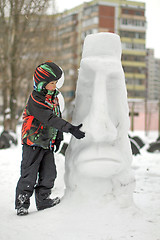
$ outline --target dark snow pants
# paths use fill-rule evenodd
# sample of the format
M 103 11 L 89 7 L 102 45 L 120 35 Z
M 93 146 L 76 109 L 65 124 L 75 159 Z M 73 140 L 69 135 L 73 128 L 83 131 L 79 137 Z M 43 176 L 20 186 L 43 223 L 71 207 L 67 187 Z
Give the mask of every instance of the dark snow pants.
M 56 167 L 54 159 L 54 155 L 51 150 L 40 148 L 42 147 L 32 147 L 25 144 L 24 144 L 22 148 L 22 154 L 21 171 L 21 175 L 19 180 L 17 184 L 16 193 L 15 209 L 16 208 L 18 208 L 18 198 L 21 194 L 25 196 L 27 196 L 27 201 L 22 205 L 26 208 L 29 208 L 30 203 L 29 199 L 32 195 L 35 188 L 37 193 L 38 190 L 38 194 L 44 196 L 49 196 L 51 193 L 51 189 L 53 188 L 55 179 L 56 179 L 57 174 Z

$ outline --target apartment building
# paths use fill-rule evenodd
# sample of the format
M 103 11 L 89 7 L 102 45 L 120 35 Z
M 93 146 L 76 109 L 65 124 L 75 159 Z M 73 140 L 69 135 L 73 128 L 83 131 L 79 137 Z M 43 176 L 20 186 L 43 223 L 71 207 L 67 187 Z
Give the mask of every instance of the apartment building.
M 65 74 L 65 84 L 61 90 L 65 98 L 66 104 L 70 102 L 74 97 L 79 66 L 81 57 L 83 42 L 86 35 L 99 32 L 111 32 L 119 34 L 121 38 L 123 52 L 122 57 L 122 63 L 125 74 L 128 93 L 128 98 L 144 98 L 146 93 L 146 51 L 145 46 L 146 28 L 145 7 L 145 3 L 123 0 L 95 0 L 87 3 L 86 2 L 74 8 L 64 12 L 58 15 L 56 28 L 57 34 L 56 46 L 55 51 L 57 51 L 56 60 L 64 70 Z
M 146 94 L 146 53 L 145 44 L 146 30 L 145 7 L 144 3 L 136 2 L 128 2 L 127 0 L 126 5 L 124 3 L 121 7 L 120 23 L 119 32 L 118 32 L 121 38 L 122 44 L 122 65 L 124 69 L 127 86 L 128 94 L 128 98 L 145 98 Z
M 155 98 L 156 100 L 160 100 L 160 59 L 156 58 L 155 59 L 155 90 L 156 88 L 155 94 Z
M 159 100 L 160 98 L 160 64 L 160 59 L 155 58 L 154 53 L 154 49 L 147 49 L 146 63 L 147 65 L 147 91 L 148 99 L 151 100 Z

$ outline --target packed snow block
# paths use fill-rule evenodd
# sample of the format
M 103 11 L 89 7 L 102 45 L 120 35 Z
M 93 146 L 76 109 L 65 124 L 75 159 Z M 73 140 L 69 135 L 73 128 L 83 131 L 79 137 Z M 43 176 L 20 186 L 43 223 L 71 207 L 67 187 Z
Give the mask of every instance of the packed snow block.
M 125 204 L 129 204 L 130 200 L 132 201 L 132 195 L 135 183 L 134 177 L 131 169 L 132 153 L 128 134 L 130 122 L 129 121 L 129 110 L 127 100 L 127 94 L 124 73 L 121 62 L 121 43 L 120 38 L 117 34 L 109 33 L 99 33 L 89 35 L 85 38 L 76 90 L 75 106 L 72 118 L 72 123 L 76 125 L 83 124 L 81 130 L 86 133 L 85 138 L 78 140 L 72 137 L 66 152 L 65 178 L 66 190 L 65 195 L 71 196 L 77 194 L 84 195 L 84 199 L 87 194 L 90 199 L 94 199 L 98 196 L 106 196 L 106 199 L 114 199 Z
M 10 131 L 4 131 L 1 133 L 0 140 L 0 149 L 4 149 L 9 148 L 12 144 L 17 145 L 18 141 L 17 142 L 17 138 L 15 134 L 16 133 L 14 133 Z

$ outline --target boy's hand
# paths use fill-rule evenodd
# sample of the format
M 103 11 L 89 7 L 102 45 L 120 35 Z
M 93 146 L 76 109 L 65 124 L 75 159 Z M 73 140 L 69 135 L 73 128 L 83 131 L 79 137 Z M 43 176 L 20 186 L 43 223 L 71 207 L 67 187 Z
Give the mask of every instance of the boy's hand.
M 69 131 L 72 135 L 78 139 L 84 138 L 85 137 L 85 133 L 79 130 L 82 126 L 82 124 L 81 124 L 77 126 L 72 125 L 72 126 L 69 130 Z

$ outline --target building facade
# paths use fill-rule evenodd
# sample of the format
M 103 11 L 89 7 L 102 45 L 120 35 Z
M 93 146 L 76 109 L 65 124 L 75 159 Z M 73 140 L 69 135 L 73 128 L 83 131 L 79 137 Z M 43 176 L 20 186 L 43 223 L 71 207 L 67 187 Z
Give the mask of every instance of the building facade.
M 155 58 L 154 53 L 154 49 L 147 49 L 146 63 L 147 65 L 147 96 L 148 100 L 160 100 L 160 59 Z
M 123 0 L 95 0 L 90 2 L 82 4 L 74 8 L 57 15 L 56 36 L 56 41 L 57 43 L 55 51 L 57 52 L 56 56 L 56 60 L 64 70 L 65 74 L 65 84 L 61 90 L 65 98 L 66 104 L 72 101 L 74 98 L 77 76 L 78 78 L 78 70 L 81 58 L 82 49 L 84 38 L 89 34 L 100 32 L 111 32 L 119 34 L 121 38 L 123 52 L 122 53 L 122 65 L 124 70 L 129 98 L 145 98 L 146 90 L 146 51 L 145 46 L 146 30 L 145 3 Z

